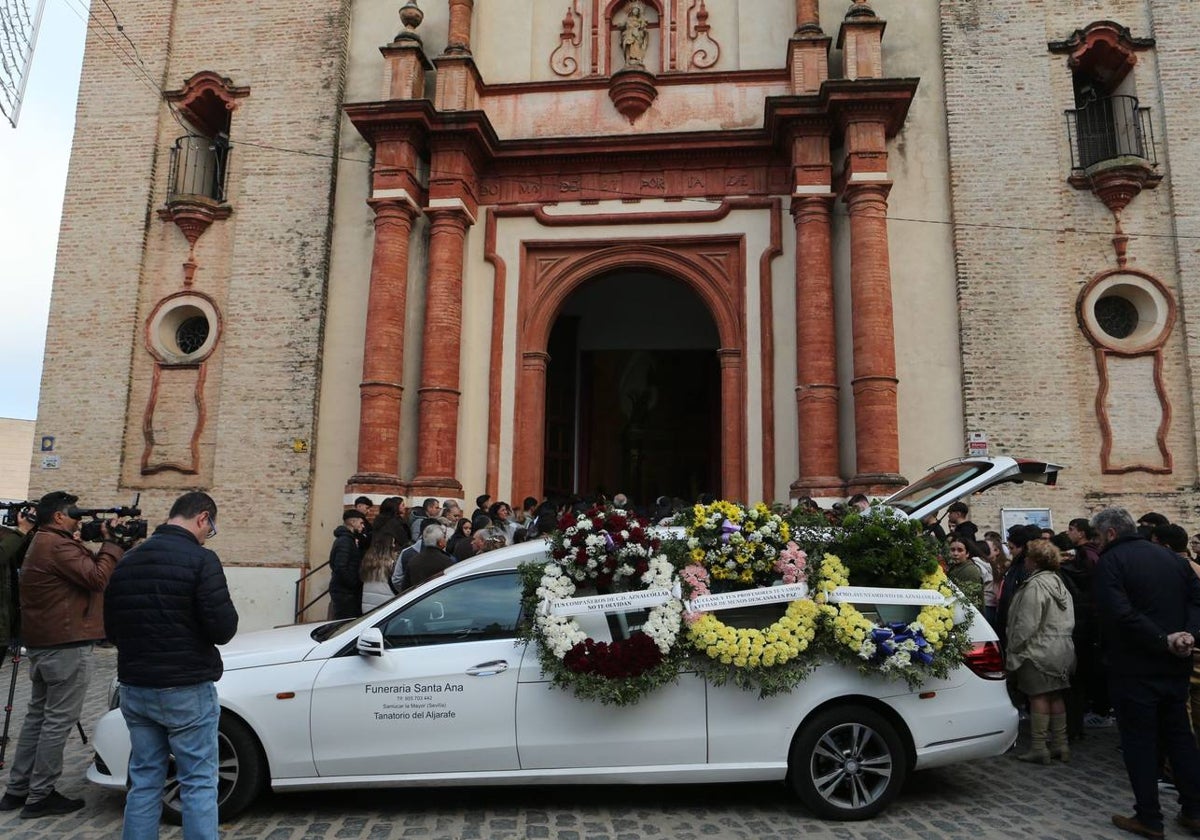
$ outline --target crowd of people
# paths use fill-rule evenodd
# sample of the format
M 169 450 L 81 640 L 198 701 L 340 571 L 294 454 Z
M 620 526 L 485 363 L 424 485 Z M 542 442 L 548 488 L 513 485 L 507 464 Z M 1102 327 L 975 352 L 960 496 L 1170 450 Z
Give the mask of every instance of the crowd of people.
M 1070 743 L 1084 736 L 1085 729 L 1116 725 L 1135 801 L 1134 815 L 1115 814 L 1111 821 L 1122 830 L 1152 839 L 1164 837 L 1159 788 L 1176 792 L 1181 807 L 1176 823 L 1191 833 L 1200 835 L 1200 655 L 1195 646 L 1200 630 L 1200 541 L 1159 513 L 1147 513 L 1136 521 L 1122 508 L 1107 508 L 1089 519 L 1075 518 L 1062 533 L 1032 525 L 1012 525 L 1004 536 L 992 530 L 980 535 L 965 503 L 957 502 L 947 509 L 948 534 L 936 515 L 925 518 L 925 529 L 943 544 L 947 574 L 965 592 L 974 594 L 1001 641 L 1014 702 L 1028 713 L 1031 740 L 1029 749 L 1016 755 L 1019 760 L 1043 765 L 1070 760 Z
M 111 524 L 101 524 L 98 550 L 78 539 L 82 513 L 73 494 L 55 491 L 16 515 L 13 529 L 0 529 L 0 640 L 28 655 L 31 698 L 0 807 L 30 818 L 77 811 L 84 803 L 56 791 L 66 738 L 79 721 L 95 645 L 107 640 L 117 645 L 121 708 L 132 737 L 125 837 L 156 837 L 169 755 L 177 762 L 185 829 L 216 836 L 216 729 L 220 715 L 214 684 L 223 671 L 217 646 L 233 638 L 238 620 L 219 560 L 204 544 L 216 535 L 217 504 L 206 493 L 188 492 L 175 501 L 167 520 L 145 541 L 125 539 Z M 1090 518 L 1073 518 L 1063 533 L 1026 524 L 980 534 L 965 503 L 957 502 L 922 522 L 938 545 L 949 577 L 977 603 L 1002 645 L 1014 702 L 1028 713 L 1031 742 L 1016 758 L 1041 765 L 1070 760 L 1070 745 L 1090 728 L 1116 725 L 1135 801 L 1134 816 L 1113 815 L 1116 827 L 1147 838 L 1163 837 L 1160 785 L 1166 778 L 1179 797 L 1178 826 L 1200 835 L 1200 654 L 1200 540 L 1155 512 L 1134 521 L 1124 509 L 1108 508 Z M 364 496 L 341 515 L 330 553 L 330 617 L 357 617 L 475 555 L 551 533 L 564 512 L 600 503 L 627 509 L 665 525 L 686 505 L 662 496 L 648 509 L 635 509 L 622 493 L 610 499 L 574 499 L 552 502 L 526 498 L 518 509 L 482 494 L 469 517 L 457 501 L 428 498 L 410 510 L 402 497 L 387 497 L 376 507 Z M 838 504 L 833 516 L 870 509 L 870 500 L 860 495 Z
M 610 499 L 576 497 L 543 501 L 527 496 L 517 510 L 506 501 L 494 501 L 486 493 L 475 498 L 476 508 L 468 517 L 455 499 L 425 498 L 419 507 L 409 508 L 403 496 L 386 497 L 376 507 L 370 498 L 361 496 L 341 514 L 342 522 L 335 530 L 330 554 L 329 619 L 358 617 L 391 599 L 394 595 L 418 585 L 443 572 L 449 566 L 488 551 L 549 534 L 554 530 L 561 515 L 569 509 L 581 510 L 598 503 L 633 509 L 626 495 L 618 492 Z M 665 523 L 686 506 L 682 500 L 660 497 L 651 509 L 634 511 L 655 521 Z

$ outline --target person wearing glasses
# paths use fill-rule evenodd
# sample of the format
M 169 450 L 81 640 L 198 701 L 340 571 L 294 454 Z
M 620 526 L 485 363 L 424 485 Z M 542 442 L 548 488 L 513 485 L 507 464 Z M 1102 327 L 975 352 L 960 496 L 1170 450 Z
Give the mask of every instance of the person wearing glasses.
M 123 838 L 157 838 L 169 758 L 174 755 L 179 783 L 185 837 L 218 837 L 217 779 L 219 707 L 215 683 L 224 672 L 218 645 L 228 643 L 237 630 L 238 618 L 218 555 L 204 546 L 217 535 L 217 505 L 207 493 L 191 491 L 176 499 L 167 519 L 145 542 L 126 553 L 114 572 L 105 594 L 104 613 L 107 636 L 117 646 L 120 707 L 130 732 L 129 788 L 124 813 Z

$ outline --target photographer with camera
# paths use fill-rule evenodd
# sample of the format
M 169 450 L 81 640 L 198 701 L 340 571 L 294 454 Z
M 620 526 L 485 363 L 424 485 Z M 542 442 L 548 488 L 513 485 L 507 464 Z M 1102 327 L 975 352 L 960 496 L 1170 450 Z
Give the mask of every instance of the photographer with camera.
M 98 528 L 102 546 L 95 554 L 74 536 L 85 513 L 74 506 L 78 497 L 58 490 L 43 496 L 36 506 L 37 528 L 23 564 L 20 580 L 21 635 L 28 654 L 32 694 L 18 742 L 6 793 L 0 800 L 0 812 L 21 808 L 21 819 L 68 813 L 84 807 L 84 800 L 65 797 L 54 789 L 62 773 L 65 739 L 79 721 L 91 672 L 94 643 L 104 639 L 103 592 L 124 548 L 113 541 L 109 523 L 101 521 Z
M 16 646 L 19 633 L 19 604 L 18 589 L 19 571 L 36 523 L 36 514 L 30 506 L 19 506 L 12 515 L 12 520 L 6 518 L 4 526 L 0 526 L 0 650 Z M 15 529 L 6 526 L 14 520 Z

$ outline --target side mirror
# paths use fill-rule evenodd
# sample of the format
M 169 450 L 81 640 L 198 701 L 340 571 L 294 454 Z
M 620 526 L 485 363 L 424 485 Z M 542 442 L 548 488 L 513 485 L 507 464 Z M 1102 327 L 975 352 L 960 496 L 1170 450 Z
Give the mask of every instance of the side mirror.
M 357 642 L 357 651 L 360 655 L 367 656 L 381 657 L 384 650 L 384 643 L 382 631 L 376 627 L 371 627 L 364 630 L 359 636 Z

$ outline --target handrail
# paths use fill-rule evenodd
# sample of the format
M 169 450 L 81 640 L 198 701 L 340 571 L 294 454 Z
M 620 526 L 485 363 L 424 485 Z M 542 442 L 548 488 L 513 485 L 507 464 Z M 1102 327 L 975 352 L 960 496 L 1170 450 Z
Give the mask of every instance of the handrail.
M 167 200 L 168 204 L 180 199 L 202 197 L 219 202 L 225 202 L 225 180 L 230 150 L 228 139 L 223 133 L 211 138 L 196 134 L 188 134 L 177 138 L 170 151 L 170 169 Z
M 308 609 L 327 596 L 329 592 L 328 587 L 324 590 L 313 599 L 300 607 L 300 601 L 301 597 L 300 593 L 302 584 L 316 573 L 330 565 L 330 560 L 325 562 L 315 567 L 299 577 L 294 585 L 294 620 L 299 622 L 300 618 Z

